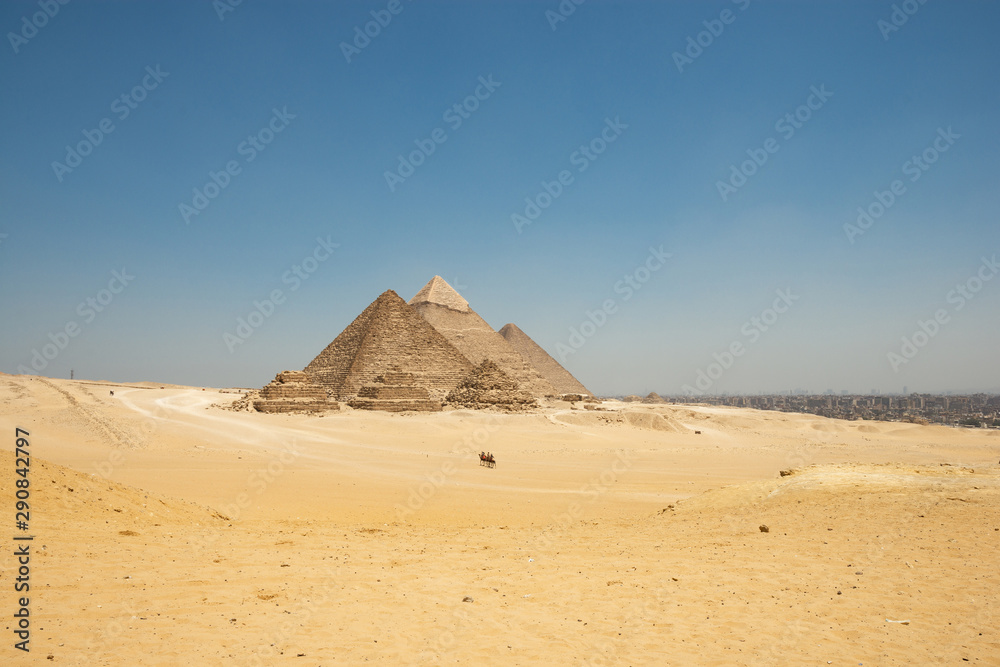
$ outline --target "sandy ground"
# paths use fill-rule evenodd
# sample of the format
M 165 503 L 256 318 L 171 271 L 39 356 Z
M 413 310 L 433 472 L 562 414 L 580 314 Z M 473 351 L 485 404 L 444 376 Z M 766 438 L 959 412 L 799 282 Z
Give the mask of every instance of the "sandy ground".
M 0 375 L 0 420 L 4 466 L 0 490 L 11 524 L 0 568 L 4 633 L 0 664 L 129 665 L 267 665 L 446 664 L 563 665 L 863 665 L 1000 664 L 1000 431 L 831 420 L 815 416 L 698 406 L 645 406 L 607 402 L 599 413 L 555 403 L 533 414 L 509 415 L 463 411 L 404 416 L 346 410 L 322 417 L 236 413 L 210 407 L 238 396 L 212 390 L 141 383 L 128 386 Z M 31 654 L 14 650 L 14 451 L 16 426 L 31 433 Z M 497 468 L 479 466 L 480 450 L 495 452 Z

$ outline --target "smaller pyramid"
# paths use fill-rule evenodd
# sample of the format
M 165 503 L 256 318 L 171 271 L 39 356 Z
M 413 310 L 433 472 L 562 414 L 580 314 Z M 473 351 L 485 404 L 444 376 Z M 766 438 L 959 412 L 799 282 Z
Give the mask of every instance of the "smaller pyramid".
M 537 370 L 542 377 L 549 381 L 559 394 L 572 394 L 593 395 L 589 390 L 532 339 L 513 323 L 509 323 L 499 330 L 499 334 L 530 364 Z
M 357 397 L 349 402 L 350 406 L 357 409 L 378 410 L 394 412 L 411 411 L 442 411 L 441 401 L 430 400 L 428 389 L 416 385 L 413 374 L 401 371 L 397 365 L 374 379 L 374 383 L 361 387 Z
M 530 393 L 522 389 L 520 385 L 508 375 L 494 362 L 488 359 L 481 363 L 447 395 L 446 402 L 453 405 L 475 409 L 498 408 L 510 411 L 514 411 L 537 406 L 536 401 Z
M 664 398 L 655 392 L 651 392 L 643 399 L 643 403 L 650 404 L 663 404 L 668 402 Z
M 260 390 L 258 398 L 252 402 L 253 408 L 259 412 L 272 413 L 307 412 L 322 412 L 340 409 L 339 403 L 328 399 L 326 389 L 322 386 L 313 382 L 304 371 L 284 371 L 277 374 L 274 380 Z

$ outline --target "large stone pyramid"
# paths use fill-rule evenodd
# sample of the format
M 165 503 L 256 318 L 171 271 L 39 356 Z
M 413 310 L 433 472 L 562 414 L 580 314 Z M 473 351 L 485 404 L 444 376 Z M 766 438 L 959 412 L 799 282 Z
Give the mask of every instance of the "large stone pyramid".
M 415 385 L 428 389 L 431 397 L 440 400 L 472 370 L 473 366 L 466 357 L 392 290 L 387 290 L 373 302 L 304 369 L 312 379 L 330 389 L 336 398 L 342 400 L 354 400 L 363 386 L 372 384 L 395 365 L 402 373 L 412 373 Z
M 498 333 L 547 380 L 551 383 L 559 394 L 574 394 L 593 395 L 590 391 L 532 339 L 513 323 L 507 323 Z
M 446 281 L 439 276 L 434 276 L 408 303 L 472 363 L 478 365 L 486 359 L 490 359 L 525 390 L 537 397 L 558 394 L 556 388 L 547 380 L 498 333 L 491 328 Z

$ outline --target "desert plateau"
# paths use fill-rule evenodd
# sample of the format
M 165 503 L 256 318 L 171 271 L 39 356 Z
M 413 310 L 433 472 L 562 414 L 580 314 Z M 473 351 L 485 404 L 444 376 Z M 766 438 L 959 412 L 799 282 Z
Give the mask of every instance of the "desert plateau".
M 591 410 L 553 400 L 528 413 L 458 410 L 402 414 L 349 409 L 320 416 L 225 411 L 235 395 L 208 388 L 75 381 L 0 375 L 0 412 L 8 472 L 12 468 L 15 428 L 30 432 L 32 498 L 31 655 L 4 660 L 11 664 L 104 665 L 159 664 L 336 664 L 838 665 L 997 664 L 1000 646 L 996 622 L 1000 579 L 1000 436 L 997 431 L 893 423 L 841 421 L 806 415 L 692 405 L 637 405 L 605 400 Z M 0 570 L 3 589 L 10 590 L 17 566 L 9 553 Z M 496 468 L 480 467 L 477 453 L 494 452 Z M 2 497 L 13 497 L 13 476 L 3 475 Z

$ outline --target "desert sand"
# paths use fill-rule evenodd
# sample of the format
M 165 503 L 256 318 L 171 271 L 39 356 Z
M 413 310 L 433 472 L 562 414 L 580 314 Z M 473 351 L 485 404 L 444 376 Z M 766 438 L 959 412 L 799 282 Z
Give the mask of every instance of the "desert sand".
M 0 663 L 75 665 L 355 665 L 365 663 L 429 665 L 863 665 L 1000 664 L 1000 431 L 878 422 L 847 422 L 806 415 L 696 406 L 603 403 L 600 411 L 575 410 L 558 401 L 526 415 L 460 410 L 436 413 L 394 414 L 349 410 L 318 416 L 235 412 L 210 407 L 239 397 L 219 390 L 140 383 L 126 385 L 0 375 L 0 420 L 6 472 L 0 475 L 0 495 L 13 523 L 15 427 L 30 431 L 32 504 L 31 653 L 13 649 L 16 565 L 10 540 L 0 567 L 5 637 Z M 496 469 L 479 466 L 480 450 L 494 452 Z

